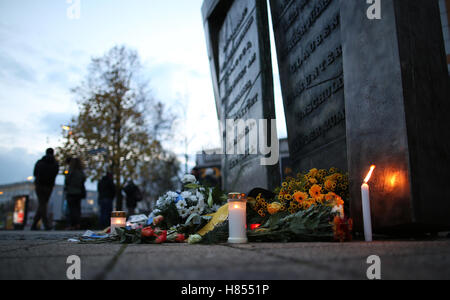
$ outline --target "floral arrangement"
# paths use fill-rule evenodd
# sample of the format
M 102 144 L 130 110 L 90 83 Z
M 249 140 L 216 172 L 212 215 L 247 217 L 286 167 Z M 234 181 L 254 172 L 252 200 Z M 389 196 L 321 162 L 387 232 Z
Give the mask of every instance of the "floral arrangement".
M 285 182 L 273 192 L 257 188 L 251 191 L 248 196 L 247 223 L 249 224 L 247 234 L 250 242 L 292 242 L 315 241 L 329 241 L 334 240 L 342 242 L 352 239 L 352 220 L 345 217 L 344 208 L 349 196 L 349 190 L 348 175 L 340 173 L 335 167 L 328 170 L 311 169 L 307 174 L 298 174 L 296 178 L 287 178 Z M 170 191 L 166 193 L 158 199 L 154 211 L 148 216 L 138 216 L 127 228 L 116 229 L 118 235 L 102 241 L 119 241 L 123 243 L 146 243 L 183 242 L 212 244 L 226 242 L 228 235 L 228 221 L 220 216 L 224 215 L 226 197 L 218 188 L 210 188 L 200 185 L 192 175 L 185 175 L 182 180 L 183 190 L 178 192 Z M 208 231 L 202 232 L 209 226 Z
M 249 238 L 255 241 L 296 241 L 319 240 L 323 239 L 328 240 L 332 238 L 339 241 L 351 240 L 352 220 L 345 218 L 345 208 L 349 193 L 349 183 L 347 174 L 342 174 L 336 167 L 328 170 L 311 169 L 307 174 L 298 174 L 296 178 L 287 178 L 274 193 L 258 193 L 255 198 L 249 197 L 250 213 L 249 220 L 255 229 L 249 232 Z
M 155 208 L 148 218 L 151 220 L 158 216 L 164 216 L 165 220 L 165 224 L 168 228 L 182 224 L 186 227 L 194 224 L 198 225 L 201 219 L 201 216 L 210 214 L 216 212 L 225 201 L 226 197 L 216 188 L 209 188 L 199 185 L 194 175 L 185 175 L 182 180 L 185 189 L 181 192 L 177 192 L 169 191 L 158 199 Z
M 208 223 L 211 218 L 211 214 L 215 213 L 226 201 L 226 196 L 217 188 L 211 188 L 200 185 L 194 175 L 186 175 L 182 178 L 183 190 L 178 192 L 172 191 L 167 192 L 157 200 L 156 206 L 152 213 L 142 222 L 137 222 L 128 227 L 117 230 L 117 236 L 114 238 L 122 243 L 154 243 L 159 244 L 167 242 L 183 242 L 187 240 L 191 243 L 198 242 L 199 237 L 195 235 L 198 231 Z
M 253 201 L 253 209 L 263 218 L 269 215 L 273 215 L 282 212 L 287 212 L 292 215 L 300 211 L 307 210 L 315 205 L 325 205 L 334 207 L 336 211 L 339 207 L 344 205 L 344 199 L 348 199 L 348 175 L 342 174 L 335 168 L 331 168 L 329 171 L 325 170 L 312 169 L 306 174 L 298 174 L 296 178 L 288 178 L 280 187 L 275 190 L 276 196 L 274 202 L 269 203 L 260 195 L 256 196 L 256 201 Z

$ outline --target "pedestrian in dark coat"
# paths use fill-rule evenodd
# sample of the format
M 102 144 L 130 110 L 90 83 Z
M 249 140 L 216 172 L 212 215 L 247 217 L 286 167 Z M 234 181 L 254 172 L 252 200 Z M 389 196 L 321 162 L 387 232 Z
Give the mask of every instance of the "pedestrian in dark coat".
M 37 230 L 37 224 L 41 219 L 46 230 L 50 230 L 52 226 L 48 223 L 47 210 L 47 206 L 55 184 L 55 180 L 58 174 L 59 170 L 59 165 L 54 156 L 54 150 L 50 148 L 46 150 L 46 155 L 35 164 L 34 170 L 33 174 L 35 178 L 35 189 L 38 200 L 38 208 L 31 229 L 33 230 Z
M 64 189 L 69 210 L 69 230 L 79 230 L 81 227 L 81 203 L 82 199 L 86 198 L 86 192 L 85 185 L 86 177 L 83 171 L 83 166 L 81 160 L 78 158 L 72 158 L 70 162 L 69 171 L 67 175 L 66 174 Z
M 137 206 L 137 202 L 141 201 L 142 199 L 142 195 L 140 189 L 136 186 L 132 180 L 130 180 L 126 186 L 123 189 L 126 195 L 126 203 L 129 215 L 130 214 L 131 215 L 135 213 L 135 210 Z
M 101 226 L 106 227 L 110 225 L 110 217 L 113 210 L 113 203 L 116 191 L 116 187 L 114 183 L 112 174 L 109 171 L 98 183 L 98 200 L 100 208 L 100 222 Z

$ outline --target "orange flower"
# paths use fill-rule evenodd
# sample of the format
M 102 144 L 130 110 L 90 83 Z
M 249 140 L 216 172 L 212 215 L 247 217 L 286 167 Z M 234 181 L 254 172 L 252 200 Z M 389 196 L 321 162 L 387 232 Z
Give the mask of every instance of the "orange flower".
M 309 195 L 310 194 L 312 198 L 317 199 L 315 198 L 320 198 L 321 194 L 321 190 L 322 190 L 321 186 L 320 186 L 316 184 L 314 185 L 313 185 L 309 191 Z
M 336 199 L 337 195 L 334 193 L 333 192 L 329 192 L 325 197 L 326 200 L 329 201 L 334 201 Z
M 326 190 L 331 191 L 333 191 L 336 187 L 336 182 L 330 179 L 329 179 L 327 180 L 326 180 L 324 185 Z
M 309 181 L 311 184 L 317 184 L 318 181 L 316 181 L 318 180 L 314 178 L 310 178 Z
M 294 194 L 294 200 L 300 203 L 307 200 L 308 196 L 308 194 L 303 192 L 298 192 Z
M 313 168 L 315 169 L 311 169 L 308 175 L 311 177 L 315 177 L 317 176 L 319 171 L 317 170 L 319 169 Z

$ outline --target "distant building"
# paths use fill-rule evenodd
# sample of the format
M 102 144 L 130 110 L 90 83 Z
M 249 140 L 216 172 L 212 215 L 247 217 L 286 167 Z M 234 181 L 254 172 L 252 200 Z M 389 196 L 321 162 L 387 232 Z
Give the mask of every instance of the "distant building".
M 35 190 L 34 183 L 30 182 L 22 182 L 17 183 L 4 185 L 0 185 L 0 229 L 2 224 L 5 225 L 8 214 L 12 213 L 14 209 L 13 199 L 18 196 L 29 196 L 27 227 L 30 227 L 38 206 L 38 202 Z M 65 213 L 67 205 L 65 204 L 62 185 L 55 185 L 50 199 L 48 205 L 48 211 L 49 219 L 54 223 L 59 221 L 63 221 L 67 218 Z M 97 192 L 91 191 L 87 191 L 87 199 L 82 201 L 82 217 L 90 217 L 98 214 Z

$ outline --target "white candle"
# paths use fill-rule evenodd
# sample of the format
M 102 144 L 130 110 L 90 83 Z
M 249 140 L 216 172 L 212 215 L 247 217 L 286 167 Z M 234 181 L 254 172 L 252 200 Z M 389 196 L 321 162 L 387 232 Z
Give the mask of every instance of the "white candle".
M 111 217 L 111 228 L 110 232 L 111 234 L 115 234 L 115 229 L 118 228 L 122 228 L 126 227 L 126 213 L 124 212 L 112 212 Z
M 367 242 L 372 242 L 372 226 L 371 217 L 370 194 L 370 188 L 368 184 L 369 181 L 375 168 L 375 166 L 371 166 L 371 168 L 367 176 L 364 181 L 363 185 L 361 186 L 362 200 L 363 219 L 365 240 Z
M 229 212 L 229 236 L 228 243 L 238 244 L 241 243 L 247 243 L 248 241 L 246 233 L 246 198 L 244 194 L 231 193 L 233 194 L 229 194 L 228 206 Z

